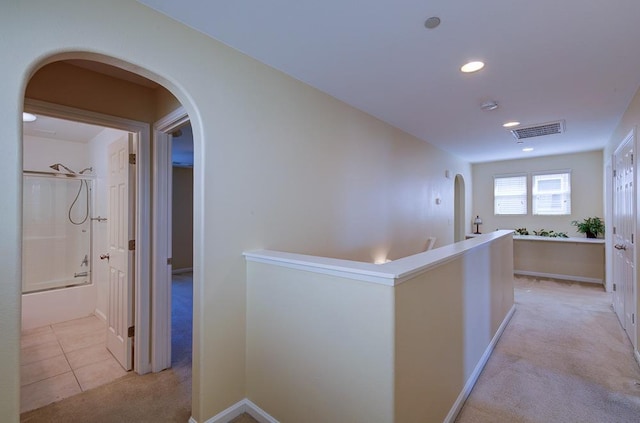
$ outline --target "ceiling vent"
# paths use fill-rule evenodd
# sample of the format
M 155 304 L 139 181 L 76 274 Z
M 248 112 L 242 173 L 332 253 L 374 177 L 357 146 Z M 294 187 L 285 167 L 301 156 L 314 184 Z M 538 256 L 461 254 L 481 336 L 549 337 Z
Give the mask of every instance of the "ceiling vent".
M 520 127 L 516 129 L 513 129 L 510 131 L 517 140 L 523 139 L 563 133 L 565 129 L 564 120 L 542 124 L 532 125 L 524 127 Z

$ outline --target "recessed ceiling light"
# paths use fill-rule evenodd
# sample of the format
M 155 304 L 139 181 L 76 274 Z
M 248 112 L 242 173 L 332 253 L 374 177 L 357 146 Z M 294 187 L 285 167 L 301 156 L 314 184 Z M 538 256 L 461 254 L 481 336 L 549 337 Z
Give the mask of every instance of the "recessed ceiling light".
M 433 29 L 440 25 L 441 21 L 439 17 L 435 16 L 429 18 L 425 21 L 424 26 L 428 29 Z
M 506 128 L 514 127 L 520 125 L 520 122 L 516 121 L 511 121 L 503 124 L 502 126 Z
M 482 69 L 485 65 L 483 62 L 479 61 L 471 61 L 462 66 L 460 69 L 463 73 L 470 73 L 478 71 Z
M 32 122 L 36 120 L 37 118 L 34 114 L 23 112 L 23 114 L 22 118 L 23 122 Z
M 530 152 L 534 150 L 534 148 L 530 147 L 526 147 L 521 150 L 524 152 Z

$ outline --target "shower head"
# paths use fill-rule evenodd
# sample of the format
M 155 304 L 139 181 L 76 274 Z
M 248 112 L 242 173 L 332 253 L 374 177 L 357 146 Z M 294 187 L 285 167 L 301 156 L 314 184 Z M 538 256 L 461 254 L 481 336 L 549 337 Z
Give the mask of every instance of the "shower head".
M 76 174 L 77 173 L 70 169 L 66 166 L 60 163 L 55 163 L 55 164 L 48 166 L 51 168 L 57 171 L 61 171 L 60 168 L 61 167 L 69 173 L 74 174 Z

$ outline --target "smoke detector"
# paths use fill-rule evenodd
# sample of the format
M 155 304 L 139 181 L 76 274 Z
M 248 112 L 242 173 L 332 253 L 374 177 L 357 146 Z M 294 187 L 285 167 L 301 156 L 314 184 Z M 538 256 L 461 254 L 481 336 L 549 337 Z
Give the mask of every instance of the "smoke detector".
M 531 125 L 510 130 L 513 136 L 518 140 L 530 138 L 563 133 L 565 130 L 565 123 L 563 120 L 541 124 Z
M 495 110 L 499 107 L 497 101 L 488 101 L 481 104 L 480 108 L 485 111 L 491 111 Z

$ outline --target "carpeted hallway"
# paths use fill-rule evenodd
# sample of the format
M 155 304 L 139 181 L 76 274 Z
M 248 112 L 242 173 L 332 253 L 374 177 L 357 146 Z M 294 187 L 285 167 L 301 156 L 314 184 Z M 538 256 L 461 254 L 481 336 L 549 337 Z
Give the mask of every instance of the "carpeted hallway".
M 515 278 L 516 311 L 456 421 L 460 423 L 506 423 L 591 422 L 595 423 L 612 422 L 640 422 L 640 370 L 633 357 L 632 346 L 621 327 L 611 306 L 611 296 L 595 285 L 524 278 Z
M 485 423 L 614 422 L 619 423 L 640 421 L 640 375 L 640 370 L 633 357 L 631 345 L 611 309 L 611 296 L 595 285 L 522 278 L 515 278 L 515 289 L 517 310 L 456 421 L 460 423 Z M 187 422 L 190 416 L 191 358 L 190 344 L 191 312 L 174 322 L 174 339 L 182 339 L 183 354 L 174 355 L 174 368 L 160 373 L 142 376 L 129 375 L 112 383 L 51 405 L 22 415 L 22 422 Z M 174 285 L 174 289 L 192 293 L 188 280 Z M 245 414 L 233 423 L 252 423 L 256 421 Z M 187 301 L 181 308 L 186 311 L 190 306 Z M 187 329 L 189 342 L 184 343 Z M 188 326 L 181 329 L 179 321 Z M 181 351 L 174 345 L 174 352 Z

